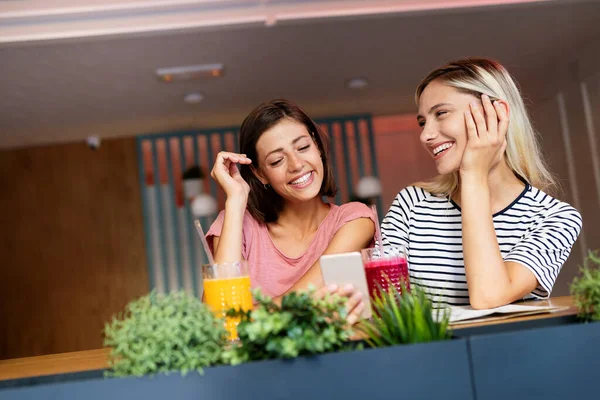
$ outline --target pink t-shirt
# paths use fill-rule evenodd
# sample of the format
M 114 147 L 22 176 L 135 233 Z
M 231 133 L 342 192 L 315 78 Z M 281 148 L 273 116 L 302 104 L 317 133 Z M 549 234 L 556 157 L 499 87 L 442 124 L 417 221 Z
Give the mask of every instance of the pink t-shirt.
M 280 252 L 273 242 L 268 232 L 267 226 L 258 222 L 248 211 L 245 212 L 243 224 L 242 255 L 244 259 L 248 260 L 251 280 L 253 288 L 260 288 L 264 294 L 274 297 L 280 296 L 298 281 L 322 255 L 338 230 L 348 222 L 361 218 L 368 218 L 374 221 L 374 216 L 370 208 L 360 202 L 352 202 L 339 206 L 331 204 L 329 213 L 321 223 L 311 243 L 305 253 L 296 258 L 291 258 Z M 213 237 L 221 235 L 225 212 L 221 211 L 217 218 L 210 228 L 206 236 L 210 248 L 214 253 L 213 242 Z

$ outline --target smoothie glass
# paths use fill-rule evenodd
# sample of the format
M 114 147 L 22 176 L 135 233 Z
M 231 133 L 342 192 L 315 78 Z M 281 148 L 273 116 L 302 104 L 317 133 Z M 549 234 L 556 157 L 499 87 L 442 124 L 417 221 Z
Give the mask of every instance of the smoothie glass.
M 400 294 L 405 290 L 410 291 L 410 284 L 406 254 L 403 246 L 385 246 L 382 251 L 379 247 L 364 249 L 361 251 L 368 287 L 371 298 L 378 296 L 380 289 L 387 292 L 392 284 Z
M 248 266 L 248 262 L 246 260 L 238 262 L 207 264 L 202 266 L 204 294 L 204 301 L 216 316 L 225 320 L 225 326 L 229 335 L 229 340 L 238 340 L 237 327 L 240 318 L 235 318 L 225 317 L 226 311 L 231 308 L 240 309 L 247 311 L 252 309 L 253 305 L 252 300 L 250 276 Z

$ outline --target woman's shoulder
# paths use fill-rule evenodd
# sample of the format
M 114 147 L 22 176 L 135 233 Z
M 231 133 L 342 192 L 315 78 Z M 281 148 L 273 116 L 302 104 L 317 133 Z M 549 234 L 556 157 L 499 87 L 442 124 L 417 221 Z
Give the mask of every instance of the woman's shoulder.
M 370 210 L 370 208 L 364 203 L 356 201 L 345 203 L 343 204 L 338 206 L 333 204 L 331 206 L 333 211 L 340 213 L 355 212 L 371 211 Z
M 338 223 L 342 223 L 343 224 L 359 218 L 368 218 L 374 221 L 375 217 L 373 212 L 366 204 L 359 202 L 349 202 L 339 206 L 332 204 L 331 207 L 331 213 L 334 218 L 332 219 Z
M 395 202 L 412 208 L 414 206 L 419 204 L 423 202 L 444 202 L 444 203 L 448 201 L 447 197 L 442 195 L 436 195 L 418 186 L 410 185 L 400 190 L 396 197 Z
M 533 207 L 537 206 L 544 209 L 545 214 L 546 213 L 566 212 L 579 214 L 578 210 L 570 204 L 540 189 L 533 186 L 529 186 L 529 189 L 523 197 L 527 203 Z
M 581 214 L 577 209 L 567 202 L 559 199 L 549 194 L 542 190 L 532 186 L 531 185 L 525 197 L 525 203 L 533 209 L 537 208 L 547 218 L 569 219 L 580 225 L 582 221 Z

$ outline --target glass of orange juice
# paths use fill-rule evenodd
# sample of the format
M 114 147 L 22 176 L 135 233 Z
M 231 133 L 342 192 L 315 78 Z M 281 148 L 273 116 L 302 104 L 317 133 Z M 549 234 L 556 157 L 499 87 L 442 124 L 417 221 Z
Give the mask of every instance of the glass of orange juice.
M 225 319 L 225 326 L 229 334 L 229 340 L 238 340 L 237 327 L 240 318 L 225 318 L 225 314 L 230 308 L 241 309 L 245 311 L 251 310 L 253 305 L 252 302 L 251 285 L 248 264 L 246 260 L 235 262 L 208 264 L 202 266 L 204 294 L 204 301 L 217 317 Z

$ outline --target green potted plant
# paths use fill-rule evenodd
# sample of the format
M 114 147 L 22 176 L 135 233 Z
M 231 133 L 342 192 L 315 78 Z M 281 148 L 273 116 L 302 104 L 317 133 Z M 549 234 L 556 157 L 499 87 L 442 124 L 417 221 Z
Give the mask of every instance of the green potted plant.
M 570 287 L 570 291 L 574 298 L 574 302 L 579 310 L 579 317 L 587 321 L 600 321 L 600 256 L 597 251 L 588 251 L 588 256 L 584 260 L 583 267 L 580 267 L 580 275 L 574 278 Z
M 283 298 L 280 306 L 256 292 L 257 307 L 251 312 L 229 311 L 228 316 L 241 318 L 238 328 L 239 342 L 224 352 L 225 362 L 236 366 L 226 371 L 220 368 L 210 369 L 207 373 L 211 380 L 206 385 L 216 385 L 219 379 L 223 382 L 236 381 L 236 389 L 220 389 L 222 393 L 233 393 L 232 398 L 242 394 L 247 397 L 304 399 L 311 398 L 381 398 L 400 393 L 407 398 L 434 398 L 438 397 L 468 399 L 472 395 L 466 339 L 444 340 L 450 338 L 447 314 L 441 313 L 441 322 L 431 322 L 432 333 L 429 337 L 419 328 L 421 321 L 431 321 L 435 313 L 425 295 L 417 289 L 414 295 L 393 293 L 391 298 L 396 306 L 399 298 L 411 302 L 412 326 L 418 334 L 419 340 L 388 341 L 383 347 L 364 350 L 361 342 L 348 342 L 354 333 L 345 323 L 344 300 L 334 299 L 315 300 L 311 293 L 293 293 Z M 380 312 L 388 307 L 391 311 L 394 307 L 385 300 L 375 303 L 375 311 Z M 399 320 L 386 319 L 391 327 Z M 434 343 L 423 343 L 426 339 L 439 340 Z M 365 322 L 362 328 L 378 322 Z M 421 317 L 417 318 L 419 306 L 422 311 Z M 399 343 L 407 343 L 401 346 L 390 346 Z
M 64 381 L 51 385 L 38 385 L 19 390 L 17 398 L 35 398 L 90 399 L 119 398 L 136 393 L 136 397 L 151 399 L 175 398 L 180 400 L 203 398 L 230 400 L 242 398 L 286 398 L 293 400 L 320 398 L 384 398 L 400 394 L 407 398 L 433 398 L 468 399 L 473 397 L 466 339 L 460 339 L 352 351 L 358 346 L 348 343 L 353 331 L 345 323 L 344 301 L 335 297 L 319 300 L 308 293 L 294 293 L 284 297 L 280 306 L 257 292 L 258 305 L 254 311 L 247 313 L 229 312 L 230 316 L 237 315 L 242 319 L 238 326 L 239 342 L 231 344 L 225 343 L 226 333 L 222 321 L 215 318 L 199 300 L 183 293 L 172 293 L 165 296 L 153 293 L 127 305 L 125 312 L 106 325 L 106 345 L 112 347 L 109 376 L 129 376 L 121 379 L 91 379 L 84 381 Z M 204 371 L 203 376 L 196 374 L 181 375 L 193 370 Z
M 220 363 L 227 336 L 222 319 L 216 319 L 210 310 L 198 299 L 182 291 L 162 295 L 154 292 L 129 303 L 124 312 L 114 317 L 111 322 L 106 324 L 104 332 L 105 336 L 104 345 L 112 348 L 109 360 L 110 369 L 106 372 L 106 376 L 140 376 L 177 371 L 184 375 L 190 371 L 202 372 L 203 368 Z
M 365 321 L 358 327 L 367 337 L 366 342 L 372 347 L 382 347 L 405 344 L 423 343 L 451 339 L 451 332 L 449 328 L 449 313 L 447 309 L 439 308 L 435 309 L 432 302 L 423 290 L 416 286 L 410 291 L 406 290 L 398 291 L 395 286 L 390 284 L 390 291 L 379 291 L 379 295 L 372 299 L 373 317 L 371 321 Z
M 345 319 L 346 313 L 344 299 L 328 296 L 322 299 L 318 299 L 313 296 L 314 290 L 303 292 L 293 292 L 283 297 L 281 305 L 277 305 L 270 297 L 262 295 L 258 289 L 253 292 L 257 304 L 253 311 L 230 310 L 227 316 L 240 318 L 240 322 L 237 327 L 239 342 L 226 351 L 224 355 L 225 361 L 234 365 L 250 361 L 273 359 L 287 359 L 307 355 L 311 355 L 339 351 L 345 347 L 353 332 L 351 328 L 347 326 Z

